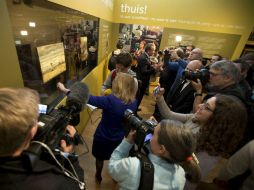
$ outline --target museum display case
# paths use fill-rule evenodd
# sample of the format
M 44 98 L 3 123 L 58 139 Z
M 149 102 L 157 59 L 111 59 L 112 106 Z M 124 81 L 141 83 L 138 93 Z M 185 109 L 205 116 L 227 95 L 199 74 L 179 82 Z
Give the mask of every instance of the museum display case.
M 70 86 L 76 81 L 82 80 L 97 64 L 97 59 L 99 20 L 98 18 L 72 9 L 43 0 L 30 1 L 20 0 L 6 0 L 13 34 L 23 80 L 24 86 L 37 90 L 41 98 L 41 103 L 46 104 L 50 107 L 54 107 L 64 96 L 56 90 L 56 83 L 60 81 Z

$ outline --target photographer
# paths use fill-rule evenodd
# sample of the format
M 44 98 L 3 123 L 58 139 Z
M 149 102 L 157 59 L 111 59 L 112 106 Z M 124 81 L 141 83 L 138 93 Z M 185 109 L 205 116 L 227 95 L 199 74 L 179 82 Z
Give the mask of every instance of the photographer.
M 60 169 L 49 154 L 43 159 L 37 155 L 34 154 L 35 162 L 29 158 L 30 153 L 27 152 L 33 138 L 37 131 L 38 111 L 39 96 L 37 92 L 33 90 L 25 88 L 20 89 L 8 88 L 2 88 L 0 91 L 0 177 L 0 182 L 1 190 L 21 189 L 32 190 L 36 189 L 41 190 L 76 189 L 80 189 L 79 184 L 83 183 L 78 180 L 74 180 L 64 174 L 63 169 Z M 67 145 L 65 141 L 62 139 L 60 143 L 62 151 L 67 155 L 72 153 L 75 148 L 71 145 Z M 70 136 L 73 137 L 76 131 L 72 126 L 66 126 Z M 72 159 L 74 165 L 78 166 L 77 159 Z
M 191 80 L 190 80 L 183 75 L 183 76 L 175 81 L 168 94 L 166 100 L 167 104 L 171 109 L 172 111 L 180 113 L 189 113 L 192 111 L 194 99 L 194 94 L 195 90 L 192 86 L 191 84 Z M 185 70 L 185 72 L 192 73 L 199 71 L 203 68 L 202 62 L 198 60 L 194 60 L 189 62 Z
M 171 120 L 163 120 L 160 124 L 155 127 L 154 134 L 150 141 L 151 152 L 148 156 L 154 167 L 154 178 L 153 189 L 183 189 L 186 180 L 185 175 L 192 181 L 195 182 L 199 181 L 200 175 L 199 167 L 198 167 L 196 159 L 192 157 L 196 146 L 196 142 L 192 132 L 183 127 L 183 125 L 179 122 Z M 114 151 L 111 156 L 108 167 L 109 173 L 112 177 L 115 180 L 119 183 L 120 189 L 127 189 L 134 190 L 139 188 L 141 173 L 141 163 L 137 157 L 128 157 L 130 150 L 134 144 L 136 131 L 135 130 L 131 130 L 127 137 L 122 142 Z
M 164 119 L 168 119 L 177 120 L 183 122 L 185 126 L 191 129 L 197 136 L 197 152 L 196 154 L 200 162 L 200 165 L 202 176 L 201 182 L 211 183 L 216 174 L 217 173 L 210 172 L 215 168 L 222 158 L 227 158 L 235 152 L 239 146 L 244 135 L 245 128 L 247 121 L 247 113 L 245 107 L 240 100 L 233 96 L 218 94 L 215 96 L 208 99 L 203 103 L 198 105 L 198 109 L 195 113 L 191 114 L 182 114 L 171 111 L 167 105 L 164 99 L 163 94 L 164 89 L 161 88 L 159 92 L 156 96 L 156 102 L 162 115 Z M 188 184 L 186 189 L 196 189 L 192 184 Z
M 209 70 L 210 77 L 205 89 L 208 93 L 205 98 L 206 99 L 213 96 L 218 93 L 227 95 L 231 95 L 236 97 L 240 99 L 244 104 L 245 102 L 245 98 L 243 93 L 238 83 L 240 78 L 240 73 L 239 69 L 235 66 L 233 62 L 225 60 L 221 61 L 219 61 L 212 64 Z M 202 103 L 203 99 L 202 92 L 203 94 L 203 86 L 200 81 L 199 79 L 198 82 L 192 81 L 192 85 L 196 91 L 197 94 L 200 94 L 200 96 L 195 96 L 195 100 L 193 106 L 193 112 L 197 111 L 198 107 L 198 105 Z

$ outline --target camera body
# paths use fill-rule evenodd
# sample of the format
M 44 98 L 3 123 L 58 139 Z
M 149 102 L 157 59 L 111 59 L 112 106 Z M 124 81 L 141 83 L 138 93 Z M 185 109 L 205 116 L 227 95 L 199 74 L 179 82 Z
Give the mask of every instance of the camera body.
M 62 139 L 66 141 L 67 144 L 76 144 L 76 145 L 82 142 L 79 135 L 75 135 L 72 139 L 66 131 L 66 126 L 69 124 L 75 126 L 79 124 L 80 120 L 80 116 L 79 112 L 72 111 L 75 109 L 72 105 L 67 105 L 65 106 L 61 106 L 57 109 L 53 109 L 49 114 L 40 114 L 39 120 L 38 123 L 38 129 L 36 134 L 33 140 L 40 141 L 46 144 L 53 150 L 59 147 L 59 143 Z
M 131 129 L 135 129 L 136 130 L 136 134 L 135 143 L 138 147 L 139 149 L 140 150 L 147 141 L 149 141 L 154 131 L 154 129 L 157 125 L 158 124 L 156 121 L 152 120 L 144 120 L 146 121 L 141 120 L 137 117 L 135 115 L 131 110 L 127 109 L 124 114 L 124 121 L 127 125 L 127 131 L 128 133 Z
M 186 70 L 184 71 L 182 77 L 183 75 L 183 79 L 187 79 L 197 82 L 197 79 L 201 79 L 200 80 L 203 85 L 207 83 L 208 82 L 210 77 L 209 70 L 205 69 L 199 69 L 201 70 L 194 71 L 190 71 Z
M 166 49 L 163 51 L 164 56 L 165 55 L 170 55 L 170 50 Z

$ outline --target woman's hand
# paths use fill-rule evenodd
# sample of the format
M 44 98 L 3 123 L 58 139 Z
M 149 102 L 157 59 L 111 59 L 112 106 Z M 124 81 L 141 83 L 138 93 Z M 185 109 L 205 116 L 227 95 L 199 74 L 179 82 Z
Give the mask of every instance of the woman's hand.
M 154 93 L 153 94 L 156 100 L 157 99 L 158 99 L 163 96 L 163 95 L 165 91 L 165 89 L 158 86 L 157 87 L 155 87 L 159 89 L 154 89 Z
M 67 94 L 70 90 L 65 87 L 63 83 L 59 82 L 57 84 L 57 88 L 62 92 L 65 94 Z

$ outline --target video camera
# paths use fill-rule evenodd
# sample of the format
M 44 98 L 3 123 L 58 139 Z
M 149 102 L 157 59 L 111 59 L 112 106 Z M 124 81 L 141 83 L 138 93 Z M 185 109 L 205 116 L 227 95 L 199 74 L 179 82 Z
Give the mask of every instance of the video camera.
M 73 139 L 69 137 L 65 130 L 66 130 L 66 126 L 69 124 L 73 126 L 77 126 L 78 125 L 80 121 L 80 117 L 79 112 L 76 111 L 80 109 L 72 105 L 71 106 L 67 104 L 66 106 L 61 106 L 57 109 L 53 109 L 49 114 L 41 114 L 39 118 L 38 127 L 38 128 L 35 138 L 34 136 L 34 140 L 37 140 L 43 142 L 49 146 L 50 148 L 54 148 L 58 146 L 60 140 L 62 139 L 66 140 L 67 144 L 73 144 L 77 145 L 80 141 L 79 137 L 77 134 Z
M 187 79 L 197 82 L 197 79 L 201 79 L 200 80 L 203 85 L 207 83 L 208 82 L 210 77 L 209 70 L 205 69 L 199 69 L 201 70 L 193 71 L 185 70 L 183 73 L 183 79 Z
M 77 82 L 72 85 L 72 86 L 66 100 L 66 106 L 59 106 L 58 108 L 54 109 L 48 114 L 40 114 L 38 125 L 38 129 L 36 134 L 33 140 L 35 141 L 39 141 L 45 144 L 52 150 L 59 148 L 60 140 L 64 139 L 67 144 L 73 144 L 78 145 L 76 144 L 82 143 L 82 140 L 78 133 L 72 139 L 66 131 L 67 125 L 71 125 L 76 126 L 80 123 L 80 113 L 83 109 L 87 102 L 89 96 L 89 92 L 88 88 L 85 83 Z M 29 148 L 29 152 L 36 153 L 34 154 L 41 155 L 41 147 L 37 144 L 33 146 L 33 143 Z
M 136 130 L 136 134 L 135 143 L 138 147 L 139 152 L 140 151 L 144 144 L 148 142 L 152 136 L 154 129 L 157 125 L 158 124 L 156 121 L 152 120 L 144 120 L 146 121 L 141 120 L 137 117 L 134 114 L 130 109 L 127 109 L 124 114 L 124 121 L 127 125 L 127 131 L 128 133 L 131 129 L 135 129 Z

